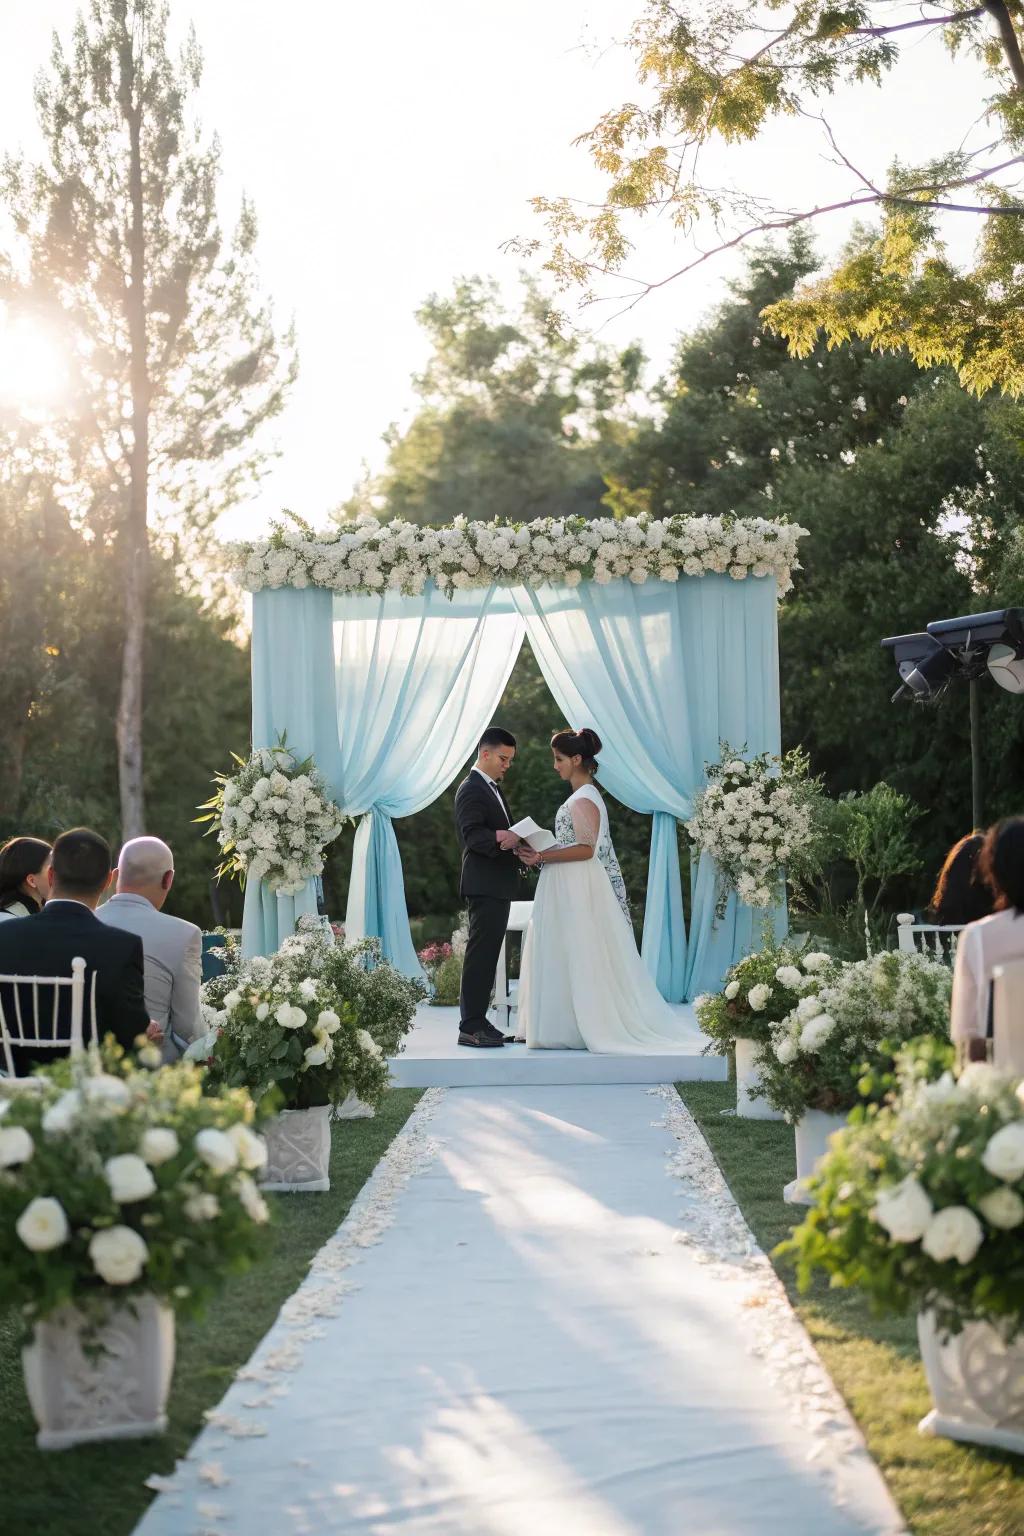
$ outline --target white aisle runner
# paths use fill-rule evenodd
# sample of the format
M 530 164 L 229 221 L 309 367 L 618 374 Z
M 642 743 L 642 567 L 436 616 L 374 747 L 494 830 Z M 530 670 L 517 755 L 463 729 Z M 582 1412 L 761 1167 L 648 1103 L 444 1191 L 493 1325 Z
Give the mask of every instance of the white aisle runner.
M 673 1091 L 631 1085 L 432 1090 L 205 1430 L 137 1528 L 138 1536 L 232 1535 L 305 1536 L 330 1532 L 441 1536 L 887 1536 L 903 1528 L 880 1476 L 734 1203 L 695 1125 Z

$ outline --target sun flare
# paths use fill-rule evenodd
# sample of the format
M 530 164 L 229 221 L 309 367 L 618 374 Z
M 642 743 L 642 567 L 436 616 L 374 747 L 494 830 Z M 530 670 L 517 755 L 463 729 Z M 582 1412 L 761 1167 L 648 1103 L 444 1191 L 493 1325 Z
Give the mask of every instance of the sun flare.
M 27 411 L 50 408 L 58 404 L 68 388 L 68 358 L 57 337 L 45 326 L 28 318 L 4 316 L 0 311 L 0 406 Z

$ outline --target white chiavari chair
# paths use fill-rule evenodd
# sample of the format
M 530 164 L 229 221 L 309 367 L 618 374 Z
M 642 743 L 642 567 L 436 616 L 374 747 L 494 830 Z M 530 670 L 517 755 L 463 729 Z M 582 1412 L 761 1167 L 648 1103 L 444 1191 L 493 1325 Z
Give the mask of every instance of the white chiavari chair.
M 917 922 L 913 914 L 901 913 L 897 917 L 897 946 L 900 952 L 927 954 L 936 959 L 947 961 L 951 966 L 955 960 L 958 936 L 964 925 L 936 925 Z
M 34 1050 L 79 1053 L 84 1049 L 83 1024 L 85 1009 L 85 959 L 77 957 L 72 960 L 71 976 L 44 977 L 15 974 L 0 974 L 0 1069 L 11 1079 L 17 1079 L 13 1047 L 30 1047 Z M 57 1032 L 61 1021 L 61 1001 L 66 991 L 70 993 L 69 1023 L 71 1032 Z M 95 998 L 93 994 L 93 1017 L 95 1017 Z
M 1024 1077 L 1024 960 L 1006 962 L 993 968 L 993 1034 L 992 1057 L 994 1066 Z

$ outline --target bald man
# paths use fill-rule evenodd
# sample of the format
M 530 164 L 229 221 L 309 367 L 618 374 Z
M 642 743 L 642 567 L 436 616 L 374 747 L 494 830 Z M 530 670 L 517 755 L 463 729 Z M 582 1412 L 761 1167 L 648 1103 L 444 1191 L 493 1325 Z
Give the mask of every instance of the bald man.
M 133 933 L 143 941 L 145 979 L 145 999 L 149 1017 L 163 1030 L 162 1047 L 165 1062 L 176 1062 L 191 1041 L 200 1034 L 201 932 L 199 927 L 161 911 L 174 880 L 174 862 L 170 847 L 155 837 L 139 837 L 124 844 L 118 862 L 116 892 L 95 914 L 106 924 Z

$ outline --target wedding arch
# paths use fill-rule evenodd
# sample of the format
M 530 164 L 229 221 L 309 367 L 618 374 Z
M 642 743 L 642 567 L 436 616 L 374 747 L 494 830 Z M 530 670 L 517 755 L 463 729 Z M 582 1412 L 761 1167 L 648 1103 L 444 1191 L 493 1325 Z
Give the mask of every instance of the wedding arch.
M 716 917 L 715 870 L 705 855 L 691 868 L 691 921 L 686 933 L 676 832 L 724 739 L 755 752 L 780 750 L 777 601 L 789 588 L 802 528 L 761 518 L 676 517 L 659 521 L 642 515 L 621 520 L 546 519 L 523 525 L 458 521 L 441 529 L 363 517 L 322 532 L 278 527 L 268 539 L 231 546 L 232 574 L 253 595 L 252 726 L 254 746 L 270 745 L 282 731 L 299 755 L 313 754 L 342 811 L 358 819 L 346 917 L 349 937 L 378 936 L 386 956 L 403 972 L 418 975 L 393 820 L 421 811 L 444 791 L 464 766 L 497 706 L 525 638 L 566 723 L 592 725 L 604 739 L 600 780 L 619 801 L 653 818 L 642 953 L 665 998 L 678 1002 L 716 985 L 727 967 L 752 946 L 752 912 L 731 897 L 724 917 Z M 243 909 L 243 950 L 271 954 L 316 905 L 312 881 L 296 895 L 277 894 L 250 879 Z

